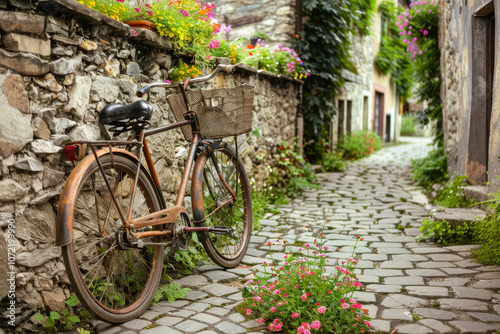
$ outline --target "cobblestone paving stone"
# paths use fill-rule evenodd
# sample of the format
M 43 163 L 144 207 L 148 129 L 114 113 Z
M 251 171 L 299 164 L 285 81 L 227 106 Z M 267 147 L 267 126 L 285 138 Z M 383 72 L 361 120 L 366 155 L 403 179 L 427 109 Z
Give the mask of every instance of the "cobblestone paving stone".
M 100 334 L 115 334 L 132 333 L 151 334 L 160 333 L 175 334 L 196 333 L 200 334 L 269 333 L 254 320 L 249 320 L 233 310 L 241 300 L 241 283 L 246 281 L 254 271 L 262 269 L 261 263 L 269 257 L 269 248 L 262 244 L 281 235 L 290 242 L 310 242 L 324 224 L 330 250 L 329 257 L 340 261 L 349 256 L 355 234 L 365 237 L 357 250 L 360 258 L 357 274 L 364 286 L 364 291 L 356 293 L 355 298 L 370 310 L 374 332 L 386 334 L 398 328 L 398 333 L 494 333 L 500 330 L 500 267 L 484 266 L 473 261 L 469 252 L 478 246 L 473 245 L 440 247 L 432 243 L 416 243 L 421 223 L 427 216 L 430 206 L 421 189 L 413 183 L 409 175 L 410 159 L 427 156 L 429 139 L 417 138 L 402 138 L 404 144 L 387 147 L 360 161 L 348 165 L 344 173 L 318 174 L 323 190 L 307 190 L 289 204 L 280 206 L 280 215 L 269 214 L 261 222 L 261 230 L 253 234 L 248 252 L 240 267 L 228 270 L 211 265 L 200 266 L 194 274 L 177 281 L 193 290 L 187 298 L 170 303 L 163 301 L 152 307 L 139 318 L 119 326 L 98 323 L 95 331 Z M 308 224 L 311 230 L 303 229 Z

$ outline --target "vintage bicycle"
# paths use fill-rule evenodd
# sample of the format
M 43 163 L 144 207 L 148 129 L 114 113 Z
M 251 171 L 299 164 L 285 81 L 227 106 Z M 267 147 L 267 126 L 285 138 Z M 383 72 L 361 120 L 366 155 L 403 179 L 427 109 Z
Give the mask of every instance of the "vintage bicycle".
M 139 98 L 153 88 L 177 88 L 177 93 L 169 95 L 167 99 L 177 120 L 174 124 L 152 128 L 149 124 L 154 109 L 142 99 L 127 105 L 111 104 L 103 108 L 99 114 L 101 126 L 110 126 L 109 131 L 116 135 L 130 132 L 128 139 L 123 141 L 76 141 L 66 144 L 64 157 L 75 165 L 65 185 L 60 200 L 56 232 L 56 244 L 61 246 L 65 265 L 72 287 L 78 297 L 99 319 L 112 323 L 122 323 L 138 317 L 150 305 L 162 276 L 165 246 L 174 249 L 187 249 L 195 232 L 211 259 L 224 268 L 234 267 L 241 261 L 247 250 L 252 230 L 252 202 L 249 181 L 237 148 L 237 136 L 251 130 L 254 92 L 255 87 L 247 85 L 230 88 L 187 91 L 188 85 L 213 79 L 220 71 L 233 72 L 234 66 L 219 64 L 211 74 L 178 83 L 155 83 L 136 91 Z M 180 128 L 190 146 L 175 205 L 167 209 L 158 177 L 147 142 L 149 136 L 171 130 Z M 191 187 L 192 217 L 183 205 L 191 173 Z M 223 141 L 224 137 L 234 137 L 235 148 Z

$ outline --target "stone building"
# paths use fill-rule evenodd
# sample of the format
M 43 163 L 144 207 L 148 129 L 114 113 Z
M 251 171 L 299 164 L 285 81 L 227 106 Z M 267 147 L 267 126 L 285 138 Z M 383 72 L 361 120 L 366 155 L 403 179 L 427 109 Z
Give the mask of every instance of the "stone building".
M 105 104 L 116 102 L 124 104 L 137 100 L 135 90 L 153 82 L 162 82 L 168 78 L 168 71 L 177 58 L 169 41 L 152 31 L 130 27 L 101 14 L 72 0 L 0 0 L 0 102 L 0 230 L 0 296 L 3 320 L 5 315 L 6 306 L 15 301 L 16 327 L 17 332 L 27 332 L 35 313 L 63 309 L 70 294 L 69 283 L 62 260 L 60 247 L 54 246 L 56 212 L 61 191 L 71 167 L 63 158 L 64 144 L 72 140 L 89 140 L 106 139 L 106 131 L 99 127 L 99 112 Z M 258 180 L 266 177 L 266 165 L 277 148 L 280 140 L 288 140 L 295 135 L 295 120 L 299 85 L 296 81 L 240 67 L 234 76 L 220 76 L 209 85 L 217 87 L 246 83 L 257 86 L 254 108 L 254 125 L 266 124 L 262 130 L 262 136 L 244 135 L 238 141 L 247 148 L 244 162 L 251 176 Z M 178 130 L 152 136 L 149 145 L 167 203 L 174 203 L 189 145 Z M 168 92 L 156 88 L 148 98 L 154 110 L 151 126 L 175 122 L 166 98 Z M 13 271 L 7 267 L 7 237 L 14 234 L 16 262 Z M 8 271 L 15 277 L 15 298 L 9 297 Z M 257 153 L 264 160 L 260 163 L 252 157 Z M 15 228 L 9 233 L 9 222 L 13 222 Z M 0 326 L 8 325 L 2 321 Z
M 448 155 L 448 167 L 450 172 L 457 171 L 468 176 L 471 181 L 481 183 L 488 181 L 494 182 L 500 173 L 500 137 L 499 117 L 500 113 L 500 84 L 498 55 L 500 50 L 500 25 L 495 24 L 495 17 L 500 17 L 500 3 L 495 0 L 472 0 L 466 1 L 452 0 L 441 2 L 441 28 L 440 35 L 442 84 L 441 93 L 443 105 L 445 148 Z
M 390 81 L 390 75 L 383 76 L 374 64 L 380 45 L 381 37 L 381 29 L 385 29 L 390 19 L 382 16 L 377 11 L 375 16 L 372 35 L 365 35 L 351 36 L 351 59 L 359 72 L 356 74 L 343 70 L 343 76 L 346 82 L 336 98 L 337 114 L 331 121 L 331 140 L 334 146 L 339 137 L 346 133 L 356 130 L 371 130 L 377 133 L 386 141 L 398 141 L 401 122 L 399 96 L 396 92 L 395 84 Z M 289 46 L 295 34 L 300 31 L 302 17 L 300 0 L 256 1 L 214 0 L 218 8 L 216 15 L 220 22 L 232 25 L 233 31 L 228 35 L 230 39 L 241 35 L 249 37 L 258 32 L 263 32 L 271 36 L 271 42 L 279 42 Z M 390 0 L 396 4 L 407 5 L 407 0 Z M 227 13 L 234 16 L 230 20 L 226 18 Z M 383 1 L 377 0 L 377 7 Z
M 370 130 L 376 133 L 386 142 L 398 141 L 400 134 L 401 121 L 400 106 L 400 97 L 396 90 L 395 83 L 391 82 L 390 74 L 384 76 L 377 67 L 374 61 L 380 49 L 382 30 L 387 28 L 387 24 L 391 23 L 390 18 L 385 17 L 376 10 L 371 35 L 358 34 L 357 36 L 351 36 L 351 54 L 352 60 L 358 71 L 357 75 L 344 70 L 343 76 L 346 81 L 341 92 L 336 98 L 336 102 L 339 112 L 333 123 L 333 133 L 337 133 L 338 137 L 353 130 Z M 380 4 L 383 0 L 377 0 L 377 9 Z M 392 0 L 396 6 L 399 1 Z

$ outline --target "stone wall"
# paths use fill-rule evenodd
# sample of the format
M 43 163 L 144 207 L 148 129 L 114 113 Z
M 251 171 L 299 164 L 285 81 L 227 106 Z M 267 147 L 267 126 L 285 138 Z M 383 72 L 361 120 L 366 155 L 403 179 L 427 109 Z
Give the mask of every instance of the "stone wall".
M 215 14 L 220 24 L 225 23 L 232 26 L 232 30 L 227 37 L 231 40 L 240 36 L 249 38 L 253 36 L 255 32 L 259 32 L 264 33 L 270 36 L 270 41 L 265 42 L 281 43 L 290 46 L 295 33 L 296 15 L 296 0 L 268 0 L 260 1 L 254 0 L 246 1 L 224 0 L 214 0 L 215 8 Z
M 500 111 L 499 90 L 500 84 L 498 55 L 500 54 L 500 26 L 496 25 L 493 38 L 495 50 L 492 106 L 488 100 L 488 73 L 492 72 L 487 68 L 488 40 L 487 24 L 489 15 L 500 16 L 500 7 L 496 1 L 486 0 L 479 0 L 466 2 L 452 0 L 441 3 L 440 45 L 441 49 L 441 70 L 442 82 L 441 95 L 443 102 L 443 108 L 445 147 L 448 157 L 448 167 L 450 172 L 458 171 L 466 175 L 474 182 L 495 181 L 497 175 L 500 175 L 500 164 L 497 158 L 500 154 L 500 136 L 499 123 Z M 488 123 L 487 114 L 491 112 L 491 119 Z
M 98 125 L 98 111 L 108 103 L 116 102 L 125 104 L 136 100 L 135 91 L 142 86 L 167 79 L 171 64 L 177 61 L 169 41 L 148 30 L 136 29 L 134 33 L 129 27 L 69 0 L 40 0 L 35 11 L 28 0 L 0 0 L 0 29 L 2 35 L 0 49 L 0 170 L 0 226 L 6 238 L 8 221 L 15 221 L 16 269 L 16 329 L 21 333 L 32 324 L 30 320 L 37 311 L 61 310 L 70 294 L 69 283 L 62 260 L 60 247 L 54 246 L 56 211 L 60 193 L 71 166 L 64 162 L 62 152 L 65 143 L 71 140 L 107 139 Z M 254 125 L 261 127 L 262 136 L 244 135 L 238 140 L 247 151 L 244 159 L 251 176 L 261 180 L 266 177 L 264 165 L 253 158 L 257 152 L 269 161 L 280 139 L 287 140 L 294 137 L 298 82 L 270 74 L 260 74 L 250 69 L 240 68 L 234 76 L 221 76 L 205 87 L 248 83 L 256 86 Z M 188 146 L 180 130 L 152 136 L 150 146 L 167 202 L 174 202 Z M 154 109 L 152 125 L 167 124 L 175 121 L 166 100 L 167 91 L 156 89 L 149 96 Z M 4 306 L 9 303 L 6 270 L 6 244 L 0 234 L 0 296 L 2 307 L 2 317 L 7 315 Z

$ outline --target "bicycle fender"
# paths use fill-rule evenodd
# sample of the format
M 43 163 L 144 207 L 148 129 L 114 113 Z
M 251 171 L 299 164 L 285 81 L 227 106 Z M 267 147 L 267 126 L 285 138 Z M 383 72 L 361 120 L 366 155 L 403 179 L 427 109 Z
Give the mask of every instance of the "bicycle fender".
M 193 170 L 191 186 L 191 194 L 193 217 L 193 224 L 197 227 L 201 227 L 205 226 L 205 217 L 203 205 L 203 191 L 202 187 L 203 177 L 203 171 L 207 157 L 207 152 L 203 151 L 197 158 Z
M 55 246 L 64 246 L 68 244 L 72 241 L 73 231 L 73 210 L 75 203 L 75 199 L 78 189 L 76 181 L 82 177 L 87 169 L 95 159 L 95 155 L 91 154 L 82 160 L 82 162 L 75 167 L 68 178 L 64 187 L 60 198 L 59 207 L 56 223 L 56 231 Z M 137 161 L 137 157 L 131 153 L 123 149 L 113 148 L 113 154 L 123 154 L 136 161 Z M 100 157 L 106 154 L 109 154 L 109 148 L 104 148 L 96 152 L 97 156 Z

